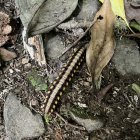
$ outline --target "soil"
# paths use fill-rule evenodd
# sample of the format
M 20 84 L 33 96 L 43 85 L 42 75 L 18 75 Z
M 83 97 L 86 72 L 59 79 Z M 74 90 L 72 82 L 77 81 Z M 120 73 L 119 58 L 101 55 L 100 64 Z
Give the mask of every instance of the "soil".
M 55 139 L 56 140 L 78 140 L 76 139 L 83 140 L 87 139 L 96 140 L 140 140 L 140 97 L 131 87 L 133 83 L 140 85 L 140 76 L 134 75 L 129 75 L 123 76 L 118 73 L 115 69 L 114 65 L 111 61 L 103 71 L 102 76 L 103 74 L 101 90 L 110 84 L 114 84 L 103 97 L 99 104 L 97 100 L 98 92 L 97 90 L 96 93 L 92 92 L 91 85 L 91 79 L 88 73 L 87 68 L 85 62 L 73 80 L 62 99 L 60 106 L 58 107 L 56 111 L 60 115 L 53 114 L 50 122 L 47 125 L 44 120 L 44 122 L 46 129 L 46 133 L 41 136 L 37 138 L 25 139 L 23 140 L 44 140 L 46 139 L 51 140 Z M 60 71 L 59 64 L 52 63 L 48 61 L 49 67 L 39 67 L 35 62 L 30 61 L 26 64 L 22 63 L 23 58 L 28 59 L 28 55 L 25 52 L 21 42 L 21 32 L 18 36 L 17 41 L 14 42 L 14 50 L 18 53 L 18 57 L 10 62 L 4 62 L 4 66 L 2 65 L 0 76 L 0 115 L 0 139 L 4 139 L 6 135 L 4 127 L 4 123 L 3 112 L 4 104 L 7 95 L 11 92 L 15 93 L 24 105 L 31 109 L 34 112 L 39 112 L 45 92 L 36 90 L 32 85 L 27 75 L 32 71 L 36 71 L 39 76 L 43 77 L 44 81 L 48 81 L 47 77 L 48 73 L 53 75 L 53 70 Z M 98 117 L 104 120 L 104 125 L 101 129 L 94 131 L 90 134 L 85 130 L 81 130 L 78 124 L 72 120 L 68 112 L 69 108 L 79 105 L 77 103 L 86 104 L 87 108 L 87 112 L 93 113 L 94 117 Z M 9 4 L 9 7 L 5 7 L 14 15 L 14 9 L 11 8 L 11 4 Z M 4 8 L 5 4 L 0 4 Z M 11 3 L 11 0 L 7 1 L 7 2 Z M 63 63 L 66 63 L 66 59 Z M 60 118 L 63 117 L 64 119 Z

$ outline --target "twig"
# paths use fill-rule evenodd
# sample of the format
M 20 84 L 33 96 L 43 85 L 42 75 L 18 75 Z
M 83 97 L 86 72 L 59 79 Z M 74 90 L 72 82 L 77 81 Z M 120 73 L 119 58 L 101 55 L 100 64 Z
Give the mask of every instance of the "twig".
M 65 50 L 59 58 L 63 56 L 66 52 L 76 45 L 87 33 L 93 25 L 95 22 L 94 20 L 92 23 L 81 36 L 68 48 Z
M 135 111 L 139 116 L 140 114 L 140 113 L 135 106 L 132 101 L 128 98 L 127 94 L 123 93 L 125 94 L 123 94 L 124 96 L 127 100 L 133 107 L 134 109 L 135 107 Z
M 123 93 L 125 94 L 123 94 L 124 96 L 131 105 L 135 108 L 133 104 L 129 98 L 128 98 L 127 94 Z
M 97 93 L 97 98 L 99 103 L 101 103 L 102 100 L 106 94 L 110 89 L 111 87 L 112 89 L 113 84 L 110 84 L 104 88 Z
M 135 37 L 140 38 L 140 33 L 133 33 L 135 34 L 130 34 L 124 36 L 131 37 Z
M 91 24 L 93 22 L 89 21 L 79 20 L 77 21 L 73 19 L 67 22 L 63 23 L 61 23 L 58 27 L 57 25 L 57 29 L 66 30 L 70 30 L 80 28 L 88 28 Z
M 48 64 L 47 65 L 53 72 L 57 72 Z
M 60 118 L 65 124 L 71 127 L 81 130 L 85 130 L 85 128 L 83 127 L 78 126 L 74 125 L 73 125 L 68 122 L 60 115 L 56 112 L 55 111 L 56 116 Z

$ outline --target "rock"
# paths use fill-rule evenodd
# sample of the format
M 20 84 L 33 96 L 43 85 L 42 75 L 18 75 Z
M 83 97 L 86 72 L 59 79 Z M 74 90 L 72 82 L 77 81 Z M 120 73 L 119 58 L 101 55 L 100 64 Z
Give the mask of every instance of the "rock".
M 0 58 L 4 61 L 9 61 L 17 57 L 17 54 L 15 52 L 7 50 L 7 49 L 0 47 Z
M 11 33 L 12 29 L 10 25 L 9 26 L 10 20 L 10 18 L 8 14 L 3 11 L 0 11 L 0 18 L 1 16 L 0 21 L 0 34 L 3 35 L 9 35 L 7 34 Z
M 13 72 L 13 69 L 9 69 L 10 74 L 13 74 L 14 70 Z
M 97 0 L 83 0 L 79 2 L 80 11 L 77 17 L 78 20 L 85 20 L 92 21 L 93 20 L 96 13 L 99 7 L 99 1 Z
M 123 38 L 122 40 L 118 40 L 117 43 L 116 49 L 114 55 L 113 59 L 112 59 L 118 72 L 123 75 L 130 74 L 136 75 L 140 74 L 140 58 L 139 47 L 135 41 L 129 39 Z
M 61 57 L 61 55 L 65 49 L 65 46 L 61 39 L 62 38 L 58 35 L 54 35 L 56 36 L 52 35 L 54 36 L 50 35 L 48 41 L 47 40 L 45 47 L 46 45 L 46 48 L 47 56 L 52 59 L 57 59 L 60 55 Z
M 5 136 L 4 130 L 4 126 L 2 125 L 0 125 L 0 140 L 4 140 L 2 138 L 6 137 Z
M 29 59 L 27 58 L 23 58 L 21 61 L 21 62 L 23 65 L 28 63 L 29 61 Z
M 8 34 L 12 31 L 12 27 L 9 25 L 10 21 L 10 18 L 8 14 L 3 11 L 0 11 L 0 46 L 3 46 L 9 39 L 9 38 Z
M 39 114 L 33 115 L 29 109 L 22 105 L 18 99 L 13 94 L 9 94 L 4 105 L 4 115 L 5 127 L 6 133 L 7 135 L 10 140 L 21 140 L 23 138 L 31 137 L 35 137 L 39 136 L 43 134 L 45 130 L 43 122 L 41 116 Z
M 25 70 L 26 69 L 29 68 L 31 68 L 32 65 L 30 64 L 32 63 L 28 63 L 24 65 Z
M 85 126 L 85 128 L 89 133 L 95 130 L 96 130 L 100 129 L 103 125 L 103 122 L 101 120 L 97 119 L 92 119 L 92 118 L 88 116 L 87 119 L 85 116 L 84 118 L 80 116 L 75 114 L 76 113 L 70 112 L 70 114 L 74 121 L 75 120 L 80 126 L 81 124 L 84 128 Z

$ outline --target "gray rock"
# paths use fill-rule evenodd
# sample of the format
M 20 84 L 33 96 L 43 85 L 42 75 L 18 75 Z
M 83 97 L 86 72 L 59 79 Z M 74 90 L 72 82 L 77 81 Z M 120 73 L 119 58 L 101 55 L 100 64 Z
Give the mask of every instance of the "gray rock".
M 45 130 L 43 122 L 41 116 L 39 114 L 35 115 L 33 115 L 29 109 L 22 105 L 18 99 L 13 94 L 9 94 L 4 105 L 4 115 L 5 127 L 6 133 L 9 139 L 12 140 L 21 140 L 23 138 L 31 137 L 35 137 L 39 136 L 43 134 Z
M 140 55 L 137 43 L 134 41 L 129 39 L 123 38 L 122 40 L 118 40 L 117 43 L 116 49 L 114 54 L 113 61 L 118 72 L 121 72 L 119 73 L 123 75 L 130 74 L 140 74 Z
M 99 7 L 99 1 L 97 0 L 82 0 L 81 2 L 80 0 L 79 6 L 80 4 L 79 8 L 80 6 L 80 11 L 77 17 L 78 20 L 87 20 L 92 21 Z
M 45 49 L 47 53 L 47 56 L 52 59 L 55 59 L 59 57 L 60 55 L 61 57 L 61 55 L 65 49 L 65 46 L 61 39 L 62 38 L 58 35 L 50 35 L 48 38 L 48 42 L 47 40 L 45 47 L 46 45 L 46 49 Z
M 0 140 L 3 140 L 5 136 L 4 125 L 2 125 L 0 124 Z M 1 122 L 0 122 L 1 123 Z
M 81 124 L 84 128 L 85 126 L 85 128 L 89 133 L 95 130 L 96 130 L 100 129 L 103 125 L 103 122 L 101 120 L 97 119 L 85 118 L 81 118 L 83 117 L 78 116 L 75 114 L 71 112 L 70 113 L 70 114 L 74 121 L 75 120 L 80 126 Z

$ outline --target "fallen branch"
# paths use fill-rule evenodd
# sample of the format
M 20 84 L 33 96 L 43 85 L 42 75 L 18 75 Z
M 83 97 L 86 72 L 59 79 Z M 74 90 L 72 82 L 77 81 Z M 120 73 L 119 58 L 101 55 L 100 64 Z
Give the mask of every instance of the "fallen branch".
M 110 84 L 97 93 L 97 99 L 99 103 L 100 104 L 107 92 L 112 88 L 113 84 Z
M 124 36 L 131 37 L 135 37 L 140 38 L 140 33 L 133 33 L 135 34 L 130 34 Z
M 57 27 L 58 29 L 67 30 L 75 29 L 80 28 L 88 28 L 92 23 L 89 21 L 85 21 L 81 20 L 77 21 L 72 19 L 73 20 L 67 21 L 69 22 L 62 23 L 58 26 Z
M 77 45 L 80 40 L 84 37 L 93 25 L 94 25 L 95 21 L 94 20 L 91 24 L 81 36 L 68 48 L 65 50 L 59 58 L 63 56 L 66 52 L 76 45 Z
M 83 127 L 77 126 L 69 123 L 60 115 L 56 112 L 57 113 L 55 113 L 57 117 L 58 117 L 67 125 L 74 128 L 81 130 L 85 130 L 85 128 Z

